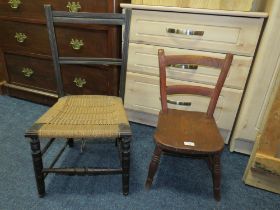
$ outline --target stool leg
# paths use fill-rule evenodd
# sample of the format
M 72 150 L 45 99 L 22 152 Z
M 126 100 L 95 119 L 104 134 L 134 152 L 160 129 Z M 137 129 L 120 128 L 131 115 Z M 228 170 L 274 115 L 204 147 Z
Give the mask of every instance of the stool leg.
M 40 142 L 38 138 L 36 137 L 32 138 L 31 139 L 30 144 L 32 152 L 33 167 L 34 167 L 35 176 L 37 187 L 39 197 L 43 197 L 45 194 L 45 190 L 44 175 L 42 171 L 43 169 L 42 156 L 40 146 Z
M 68 140 L 68 145 L 71 149 L 74 145 L 74 140 L 75 139 L 71 138 L 66 139 Z
M 129 191 L 129 180 L 130 162 L 130 137 L 124 137 L 121 139 L 122 153 L 122 177 L 123 189 L 123 193 L 124 195 L 128 195 Z
M 214 155 L 213 156 L 213 168 L 212 172 L 213 176 L 213 184 L 214 196 L 215 200 L 220 201 L 221 199 L 221 173 L 220 158 L 220 154 L 216 154 Z
M 148 175 L 145 185 L 146 188 L 149 189 L 151 187 L 153 180 L 155 174 L 158 168 L 159 162 L 160 162 L 160 158 L 162 150 L 157 146 L 156 145 L 152 159 L 150 163 Z

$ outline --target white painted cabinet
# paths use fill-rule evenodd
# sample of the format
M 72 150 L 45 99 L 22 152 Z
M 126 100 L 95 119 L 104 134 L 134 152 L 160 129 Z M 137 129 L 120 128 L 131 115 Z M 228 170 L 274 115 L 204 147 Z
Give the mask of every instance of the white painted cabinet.
M 166 54 L 183 54 L 206 55 L 222 58 L 229 52 L 234 54 L 234 59 L 216 108 L 214 116 L 224 138 L 227 143 L 233 127 L 250 70 L 260 36 L 264 20 L 267 15 L 266 13 L 216 11 L 202 10 L 186 8 L 147 6 L 125 4 L 121 4 L 123 8 L 133 8 L 131 26 L 129 52 L 125 102 L 125 106 L 130 120 L 136 122 L 155 126 L 157 122 L 157 115 L 160 109 L 159 79 L 159 75 L 157 53 L 158 49 L 165 49 Z M 171 67 L 168 70 L 168 83 L 173 84 L 185 84 L 200 85 L 212 87 L 216 83 L 219 72 L 219 70 L 204 67 L 199 67 L 196 69 L 186 69 Z M 201 111 L 206 111 L 209 99 L 201 96 L 190 96 L 182 100 L 192 103 L 190 107 L 182 107 L 182 109 Z M 169 98 L 172 100 L 177 100 L 177 98 Z

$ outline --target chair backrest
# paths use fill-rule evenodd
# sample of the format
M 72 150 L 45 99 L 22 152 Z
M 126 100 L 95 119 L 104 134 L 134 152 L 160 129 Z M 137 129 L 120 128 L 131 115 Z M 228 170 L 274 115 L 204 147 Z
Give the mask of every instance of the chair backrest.
M 64 93 L 61 72 L 61 64 L 91 65 L 114 65 L 121 66 L 120 74 L 119 95 L 121 97 L 124 99 L 125 85 L 128 53 L 129 35 L 131 12 L 130 8 L 125 10 L 124 14 L 116 13 L 100 13 L 78 12 L 71 12 L 71 13 L 63 11 L 52 11 L 51 5 L 44 5 L 50 43 L 53 60 L 55 71 L 57 86 L 58 97 L 64 96 Z M 78 24 L 92 24 L 111 25 L 124 26 L 123 32 L 123 36 L 122 53 L 121 58 L 104 58 L 82 57 L 60 57 L 58 51 L 56 36 L 54 27 L 54 23 L 64 23 L 69 24 L 73 23 Z
M 168 108 L 167 105 L 167 95 L 178 94 L 189 94 L 200 95 L 210 97 L 210 101 L 208 106 L 207 113 L 208 117 L 213 116 L 220 93 L 223 86 L 231 65 L 233 58 L 233 54 L 226 54 L 224 59 L 215 58 L 211 57 L 190 55 L 165 55 L 163 48 L 158 51 L 159 64 L 160 72 L 160 90 L 162 111 L 166 113 Z M 221 69 L 220 75 L 219 76 L 215 87 L 211 88 L 199 86 L 189 85 L 177 85 L 167 86 L 166 79 L 166 67 L 171 65 L 175 65 L 178 64 L 182 64 L 199 65 L 204 66 Z

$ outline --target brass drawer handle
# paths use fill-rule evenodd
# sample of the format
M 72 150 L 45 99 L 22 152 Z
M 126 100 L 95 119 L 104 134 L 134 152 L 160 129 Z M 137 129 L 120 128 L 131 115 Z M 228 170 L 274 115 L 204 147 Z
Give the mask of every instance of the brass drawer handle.
M 74 39 L 72 38 L 70 42 L 70 44 L 74 50 L 80 50 L 83 45 L 84 47 L 84 43 L 83 40 Z
M 9 5 L 10 3 L 10 7 L 13 9 L 18 9 L 19 5 L 22 4 L 20 0 L 9 0 L 8 3 Z
M 27 68 L 25 66 L 22 70 L 23 75 L 26 77 L 30 78 L 34 73 L 34 72 L 31 68 Z
M 173 34 L 177 34 L 191 36 L 202 36 L 204 35 L 204 31 L 195 31 L 188 29 L 178 29 L 172 28 L 168 28 L 166 29 L 167 33 Z
M 168 103 L 176 105 L 186 106 L 190 106 L 193 104 L 190 102 L 188 102 L 176 101 L 168 99 L 167 98 L 167 103 Z
M 17 31 L 14 37 L 17 41 L 17 42 L 22 43 L 27 39 L 27 38 L 26 34 L 22 33 L 19 33 Z
M 73 81 L 77 87 L 81 88 L 84 87 L 85 83 L 86 85 L 86 80 L 82 78 L 78 77 L 75 77 L 74 81 Z
M 176 64 L 174 65 L 168 65 L 171 67 L 180 69 L 184 69 L 197 70 L 198 69 L 198 65 L 190 64 Z
M 79 2 L 68 2 L 66 8 L 68 8 L 69 12 L 78 12 L 81 8 L 81 6 Z

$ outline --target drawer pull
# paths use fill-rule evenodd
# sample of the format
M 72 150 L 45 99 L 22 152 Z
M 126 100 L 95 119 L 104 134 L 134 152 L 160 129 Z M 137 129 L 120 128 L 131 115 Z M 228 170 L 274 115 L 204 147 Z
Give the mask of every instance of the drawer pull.
M 170 67 L 181 69 L 185 69 L 196 70 L 198 69 L 198 65 L 190 64 L 177 64 L 173 65 L 168 66 Z
M 22 70 L 23 75 L 26 77 L 30 78 L 34 73 L 34 72 L 31 68 L 27 68 L 25 66 Z
M 68 2 L 66 8 L 68 8 L 69 12 L 78 12 L 81 8 L 81 6 L 79 2 Z
M 22 43 L 27 39 L 27 36 L 23 33 L 19 33 L 17 31 L 14 37 L 17 41 L 17 42 Z
M 204 31 L 195 31 L 188 29 L 178 29 L 172 28 L 168 28 L 166 29 L 167 33 L 176 34 L 178 34 L 190 36 L 202 36 L 204 35 Z
M 76 77 L 75 77 L 74 81 L 73 81 L 77 87 L 81 88 L 86 84 L 86 80 L 82 78 Z
M 14 9 L 18 9 L 18 8 L 21 3 L 21 1 L 19 0 L 9 0 L 8 3 L 9 3 L 11 8 Z
M 190 102 L 188 102 L 176 101 L 168 99 L 167 98 L 167 103 L 177 105 L 186 106 L 190 106 L 193 104 Z
M 74 50 L 80 50 L 83 45 L 84 47 L 84 43 L 83 40 L 73 39 L 71 39 L 70 44 Z

